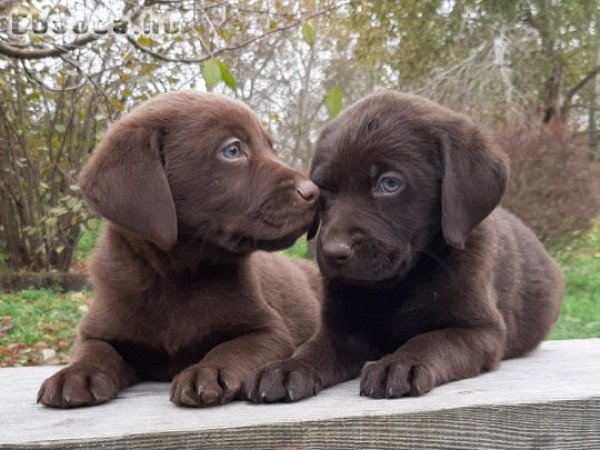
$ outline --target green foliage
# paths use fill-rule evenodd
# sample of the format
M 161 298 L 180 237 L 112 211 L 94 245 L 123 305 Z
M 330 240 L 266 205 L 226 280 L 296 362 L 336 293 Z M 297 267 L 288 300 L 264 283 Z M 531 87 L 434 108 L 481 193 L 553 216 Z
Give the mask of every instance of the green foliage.
M 561 266 L 565 280 L 566 288 L 566 295 L 561 310 L 560 317 L 551 334 L 550 338 L 557 339 L 600 337 L 600 224 L 593 229 L 563 249 L 555 251 L 555 255 Z
M 202 74 L 208 89 L 210 90 L 217 86 L 221 82 L 233 90 L 237 90 L 238 86 L 236 79 L 232 74 L 228 66 L 221 60 L 217 58 L 212 58 L 202 63 Z
M 76 335 L 78 322 L 87 310 L 90 299 L 90 294 L 86 292 L 70 292 L 64 293 L 50 289 L 28 290 L 15 293 L 0 293 L 0 323 L 6 331 L 0 333 L 0 366 L 53 363 L 62 363 L 66 362 L 67 353 Z M 43 349 L 50 349 L 52 357 L 44 357 Z
M 227 86 L 233 90 L 236 90 L 238 87 L 237 81 L 230 71 L 229 67 L 221 60 L 217 58 L 217 62 L 221 73 L 221 77 L 223 81 Z
M 308 243 L 305 236 L 303 236 L 295 242 L 293 246 L 283 251 L 284 254 L 291 257 L 302 258 L 309 258 L 308 251 Z
M 222 81 L 222 76 L 221 69 L 216 59 L 209 59 L 202 64 L 202 74 L 205 82 L 208 89 L 214 88 L 218 83 Z
M 341 112 L 343 105 L 343 95 L 341 90 L 337 87 L 333 87 L 329 92 L 326 97 L 325 101 L 328 114 L 331 119 L 335 118 Z
M 301 31 L 303 39 L 309 46 L 313 47 L 316 41 L 316 31 L 314 27 L 308 23 L 304 23 L 301 27 Z
M 29 345 L 46 340 L 49 329 L 61 337 L 72 340 L 76 333 L 76 324 L 87 309 L 82 304 L 81 299 L 77 296 L 73 297 L 72 293 L 63 293 L 50 289 L 27 290 L 16 293 L 0 293 L 0 316 L 10 316 L 12 320 L 12 327 L 7 335 L 0 335 L 0 345 L 6 345 L 11 342 L 23 342 Z
M 88 258 L 92 253 L 96 246 L 102 226 L 104 222 L 98 219 L 93 219 L 88 222 L 87 226 L 78 239 L 76 246 L 74 258 L 79 261 L 82 261 Z
M 18 64 L 6 66 L 8 76 L 5 83 L 0 86 L 0 96 L 2 103 L 0 110 L 0 166 L 3 170 L 0 186 L 0 240 L 3 244 L 7 266 L 13 270 L 68 270 L 76 241 L 82 228 L 88 219 L 88 213 L 82 201 L 76 181 L 76 173 L 95 144 L 97 129 L 106 125 L 104 106 L 99 100 L 100 94 L 91 88 L 83 86 L 69 90 L 40 91 L 39 86 L 31 80 Z M 69 86 L 73 83 L 64 72 L 57 75 L 58 82 Z
M 428 76 L 435 67 L 443 67 L 452 60 L 465 54 L 471 44 L 464 35 L 454 37 L 462 40 L 461 47 L 452 45 L 453 32 L 457 22 L 462 20 L 461 14 L 449 12 L 442 6 L 449 4 L 441 0 L 409 0 L 401 2 L 392 2 L 381 0 L 359 2 L 353 5 L 352 26 L 360 35 L 354 55 L 368 66 L 381 66 L 383 61 L 399 72 L 402 83 L 407 84 L 417 82 Z M 454 8 L 462 8 L 463 2 L 453 2 Z
M 598 0 L 571 1 L 567 0 L 519 0 L 515 1 L 475 0 L 449 2 L 441 0 L 407 0 L 399 3 L 381 0 L 369 0 L 353 3 L 350 26 L 360 35 L 353 55 L 369 68 L 378 67 L 382 83 L 408 90 L 420 90 L 428 80 L 438 76 L 437 88 L 439 97 L 446 102 L 456 78 L 468 77 L 452 96 L 471 95 L 470 90 L 477 89 L 488 81 L 487 76 L 497 76 L 500 86 L 494 89 L 482 90 L 481 95 L 493 95 L 497 103 L 508 101 L 503 107 L 511 108 L 516 105 L 537 108 L 542 104 L 550 116 L 562 118 L 567 117 L 574 95 L 580 94 L 584 86 L 577 86 L 594 68 L 597 49 L 600 44 L 597 30 L 600 19 Z M 588 96 L 581 96 L 582 103 L 577 102 L 577 107 L 589 106 Z M 478 66 L 472 73 L 466 68 L 470 65 Z M 483 73 L 491 67 L 490 75 Z M 476 106 L 478 99 L 471 99 Z
M 157 42 L 145 35 L 141 35 L 143 36 L 138 37 L 137 42 L 141 45 L 147 47 L 153 47 L 157 45 Z

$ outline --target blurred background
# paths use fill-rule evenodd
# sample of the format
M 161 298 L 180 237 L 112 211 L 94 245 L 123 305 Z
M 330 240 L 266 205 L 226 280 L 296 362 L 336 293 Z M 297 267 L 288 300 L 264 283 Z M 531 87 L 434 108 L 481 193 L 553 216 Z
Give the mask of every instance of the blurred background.
M 255 110 L 273 136 L 279 157 L 303 172 L 309 169 L 314 143 L 324 123 L 353 101 L 380 89 L 395 89 L 420 94 L 470 115 L 511 158 L 511 181 L 503 204 L 529 224 L 560 263 L 567 282 L 567 297 L 552 338 L 600 337 L 600 0 L 488 0 L 318 1 L 258 0 L 227 1 L 117 0 L 0 0 L 0 366 L 65 363 L 78 321 L 94 297 L 85 279 L 85 262 L 94 247 L 101 224 L 83 205 L 76 182 L 78 173 L 108 125 L 137 104 L 158 93 L 188 88 L 219 93 L 244 101 Z M 307 258 L 307 243 L 301 239 L 287 254 Z

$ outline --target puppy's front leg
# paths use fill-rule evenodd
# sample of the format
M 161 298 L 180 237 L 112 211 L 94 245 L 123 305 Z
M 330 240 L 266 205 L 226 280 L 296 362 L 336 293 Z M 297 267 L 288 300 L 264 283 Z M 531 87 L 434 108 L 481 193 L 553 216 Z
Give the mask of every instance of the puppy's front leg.
M 71 365 L 63 369 L 44 381 L 39 391 L 37 401 L 47 406 L 59 408 L 66 408 L 100 404 L 109 401 L 117 396 L 118 391 L 132 384 L 136 378 L 132 368 L 127 366 L 120 354 L 108 342 L 92 339 L 76 341 Z
M 272 328 L 267 328 L 243 335 L 235 339 L 223 343 L 213 348 L 200 362 L 185 369 L 173 379 L 171 387 L 171 401 L 180 406 L 205 407 L 226 403 L 238 397 L 240 393 L 243 382 L 250 372 L 268 362 L 288 357 L 293 351 L 294 347 L 290 335 L 285 331 Z
M 393 398 L 405 396 L 417 396 L 429 392 L 433 387 L 451 381 L 474 376 L 485 370 L 489 370 L 496 367 L 502 358 L 505 338 L 505 331 L 499 326 L 475 328 L 452 328 L 442 329 L 418 335 L 404 344 L 395 352 L 373 363 L 366 365 L 361 375 L 360 394 L 375 398 Z
M 346 380 L 356 377 L 370 353 L 370 348 L 361 338 L 331 331 L 323 328 L 312 338 L 304 344 L 300 346 L 291 358 L 283 361 L 275 361 L 253 372 L 245 384 L 244 392 L 246 398 L 256 403 L 283 401 L 295 401 L 315 395 L 324 387 L 328 387 Z

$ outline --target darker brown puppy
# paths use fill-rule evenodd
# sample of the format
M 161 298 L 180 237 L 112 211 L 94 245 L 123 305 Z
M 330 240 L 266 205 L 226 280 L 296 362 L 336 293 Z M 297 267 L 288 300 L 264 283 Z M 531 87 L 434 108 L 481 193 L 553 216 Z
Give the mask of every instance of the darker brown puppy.
M 294 401 L 317 393 L 320 389 L 357 376 L 366 361 L 379 360 L 363 367 L 360 394 L 380 399 L 422 394 L 443 383 L 472 376 L 496 367 L 502 359 L 520 356 L 535 348 L 549 331 L 557 316 L 563 292 L 560 272 L 531 231 L 506 210 L 496 208 L 504 192 L 507 173 L 505 157 L 491 149 L 473 123 L 465 117 L 420 97 L 389 92 L 373 95 L 352 106 L 325 128 L 318 142 L 311 178 L 321 189 L 322 223 L 317 245 L 319 264 L 327 283 L 322 329 L 286 361 L 273 363 L 252 374 L 244 392 L 253 402 Z
M 162 95 L 140 106 L 111 127 L 80 176 L 81 189 L 89 205 L 109 221 L 90 267 L 97 297 L 80 325 L 71 365 L 44 381 L 37 400 L 47 406 L 63 408 L 103 403 L 115 397 L 119 390 L 139 380 L 172 380 L 171 400 L 180 406 L 210 406 L 236 399 L 249 372 L 267 362 L 290 356 L 294 348 L 311 337 L 319 317 L 321 290 L 318 272 L 310 264 L 254 250 L 277 250 L 289 246 L 311 225 L 319 192 L 314 184 L 276 159 L 270 140 L 252 111 L 241 103 L 219 96 L 189 91 Z

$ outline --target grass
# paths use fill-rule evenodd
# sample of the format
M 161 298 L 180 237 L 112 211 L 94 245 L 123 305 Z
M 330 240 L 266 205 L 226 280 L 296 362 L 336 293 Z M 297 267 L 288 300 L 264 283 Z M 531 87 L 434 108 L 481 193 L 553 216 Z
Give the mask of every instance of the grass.
M 283 251 L 284 254 L 291 257 L 302 258 L 308 258 L 308 243 L 306 240 L 305 235 L 295 242 L 293 246 Z
M 59 364 L 68 362 L 68 352 L 76 335 L 77 324 L 87 309 L 92 297 L 92 292 L 62 292 L 51 289 L 31 289 L 13 293 L 0 293 L 0 367 L 20 365 Z M 75 253 L 74 264 L 78 265 L 90 255 L 96 244 L 102 223 L 98 221 L 92 223 L 79 239 Z M 290 248 L 282 252 L 292 257 L 305 258 L 309 255 L 306 239 L 301 238 Z
M 50 289 L 30 290 L 13 293 L 0 293 L 0 366 L 39 364 L 57 364 L 66 362 L 69 348 L 75 336 L 77 323 L 86 311 L 92 296 L 92 292 L 62 292 Z M 551 339 L 564 339 L 600 337 L 600 223 L 593 230 L 581 235 L 569 245 L 553 252 L 553 256 L 559 261 L 565 278 L 567 295 L 564 300 L 559 319 L 550 336 Z M 88 231 L 81 236 L 76 253 L 76 259 L 81 260 L 88 256 L 95 245 L 100 223 L 92 225 Z M 290 248 L 282 253 L 293 257 L 306 258 L 308 254 L 308 246 L 305 239 L 301 238 Z
M 74 258 L 76 261 L 80 261 L 84 260 L 90 256 L 95 247 L 99 237 L 101 228 L 103 224 L 103 221 L 98 219 L 93 219 L 88 222 L 87 227 L 81 234 L 75 247 Z
M 559 319 L 550 336 L 551 339 L 568 339 L 577 338 L 600 337 L 600 223 L 589 232 L 584 234 L 563 249 L 554 252 L 554 256 L 558 260 L 565 279 L 566 295 L 562 305 Z
M 61 292 L 50 289 L 35 290 L 31 289 L 13 293 L 0 293 L 0 366 L 6 366 L 49 363 L 57 364 L 66 362 L 68 351 L 76 334 L 77 323 L 87 310 L 91 296 L 89 292 Z

